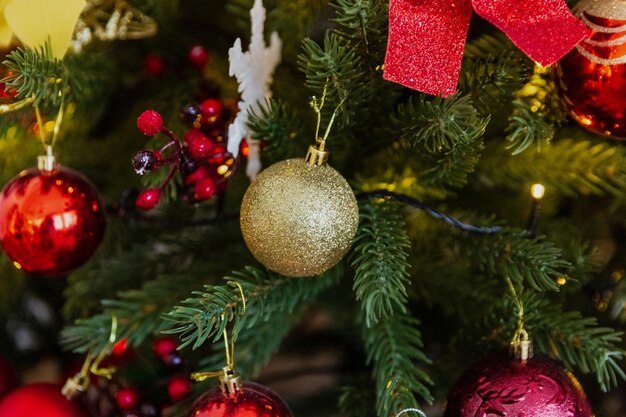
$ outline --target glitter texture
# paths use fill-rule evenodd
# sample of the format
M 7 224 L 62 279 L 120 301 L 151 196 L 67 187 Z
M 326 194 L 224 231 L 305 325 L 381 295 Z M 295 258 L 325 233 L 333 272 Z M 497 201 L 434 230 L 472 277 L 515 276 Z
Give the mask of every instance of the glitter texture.
M 327 165 L 321 166 L 308 166 L 303 159 L 289 159 L 275 164 L 263 171 L 250 186 L 243 197 L 240 222 L 244 239 L 252 254 L 267 268 L 286 276 L 297 277 L 319 275 L 339 262 L 348 250 L 357 229 L 359 216 L 357 203 L 353 192 L 345 179 L 334 169 Z
M 384 78 L 422 92 L 446 97 L 455 93 L 472 9 L 506 33 L 515 44 L 532 59 L 543 65 L 553 64 L 586 36 L 587 28 L 583 22 L 574 17 L 563 0 L 395 0 L 390 0 L 390 7 L 388 47 L 385 62 Z

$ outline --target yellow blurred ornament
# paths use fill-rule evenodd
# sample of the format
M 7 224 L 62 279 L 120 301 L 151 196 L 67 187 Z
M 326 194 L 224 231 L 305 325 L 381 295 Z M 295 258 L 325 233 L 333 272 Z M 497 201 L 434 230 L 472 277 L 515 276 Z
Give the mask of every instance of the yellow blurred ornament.
M 26 46 L 33 48 L 41 47 L 48 41 L 54 58 L 62 59 L 70 46 L 77 20 L 86 5 L 85 0 L 0 0 L 0 47 L 9 47 L 13 35 L 17 38 Z
M 240 222 L 244 239 L 252 254 L 267 268 L 286 276 L 297 277 L 319 275 L 338 263 L 349 249 L 357 230 L 359 216 L 357 202 L 353 192 L 344 177 L 326 163 L 327 155 L 323 141 L 311 147 L 306 159 L 290 159 L 279 162 L 262 171 L 246 192 L 242 201 Z
M 88 4 L 77 23 L 74 38 L 72 45 L 74 52 L 78 53 L 93 40 L 108 41 L 138 39 L 147 38 L 157 33 L 157 24 L 153 19 L 134 7 L 125 0 L 89 0 Z

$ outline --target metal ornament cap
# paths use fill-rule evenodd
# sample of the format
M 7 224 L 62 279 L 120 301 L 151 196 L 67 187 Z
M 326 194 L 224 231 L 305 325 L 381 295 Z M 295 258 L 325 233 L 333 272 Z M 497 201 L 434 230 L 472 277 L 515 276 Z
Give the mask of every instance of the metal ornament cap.
M 337 264 L 349 249 L 358 227 L 359 215 L 356 198 L 345 178 L 329 165 L 309 165 L 304 159 L 296 158 L 279 162 L 262 171 L 246 192 L 242 200 L 240 223 L 245 242 L 255 258 L 268 269 L 290 277 L 302 277 L 319 275 Z

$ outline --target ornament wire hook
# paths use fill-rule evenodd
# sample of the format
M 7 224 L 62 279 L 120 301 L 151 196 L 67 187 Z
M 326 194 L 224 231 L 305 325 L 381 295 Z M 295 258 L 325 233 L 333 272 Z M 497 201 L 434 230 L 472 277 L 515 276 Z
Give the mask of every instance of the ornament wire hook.
M 403 410 L 402 410 L 395 415 L 395 417 L 399 417 L 406 413 L 410 412 L 414 412 L 418 414 L 422 417 L 427 417 L 427 415 L 421 410 L 417 408 L 407 408 Z
M 111 329 L 107 347 L 93 361 L 91 353 L 88 353 L 80 371 L 72 377 L 68 378 L 61 391 L 62 395 L 71 400 L 80 392 L 84 392 L 89 388 L 90 382 L 90 373 L 94 375 L 111 379 L 113 375 L 116 371 L 116 367 L 100 368 L 101 363 L 109 353 L 116 341 L 117 337 L 117 330 L 118 324 L 117 317 L 113 314 L 111 321 Z
M 223 332 L 224 345 L 226 360 L 226 365 L 221 371 L 199 372 L 195 372 L 191 374 L 191 378 L 195 381 L 200 382 L 212 378 L 219 378 L 222 386 L 222 389 L 231 393 L 240 389 L 241 382 L 239 377 L 235 370 L 235 344 L 236 334 L 234 328 L 230 339 L 225 325 Z M 247 303 L 244 291 L 241 283 L 231 281 L 232 284 L 236 286 L 240 293 L 242 305 L 242 309 L 240 317 L 246 313 L 247 309 Z M 223 323 L 226 319 L 226 316 L 223 312 L 220 317 Z

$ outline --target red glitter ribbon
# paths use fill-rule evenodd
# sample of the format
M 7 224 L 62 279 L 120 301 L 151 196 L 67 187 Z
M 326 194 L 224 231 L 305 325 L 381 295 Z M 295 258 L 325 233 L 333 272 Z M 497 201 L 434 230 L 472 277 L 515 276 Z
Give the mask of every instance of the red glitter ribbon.
M 545 66 L 555 62 L 577 45 L 587 34 L 586 25 L 572 14 L 564 0 L 390 0 L 389 19 L 389 35 L 384 74 L 384 78 L 416 90 L 445 97 L 453 94 L 456 90 L 472 9 L 500 29 L 530 58 Z

